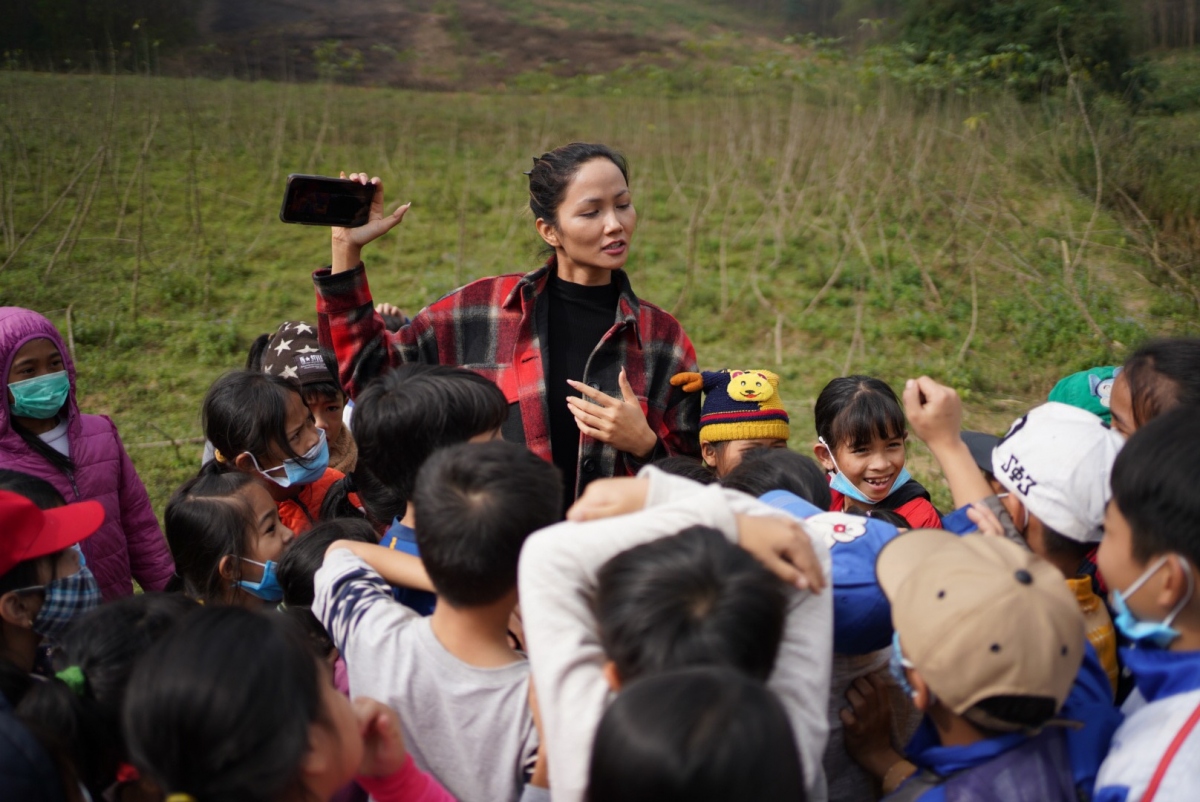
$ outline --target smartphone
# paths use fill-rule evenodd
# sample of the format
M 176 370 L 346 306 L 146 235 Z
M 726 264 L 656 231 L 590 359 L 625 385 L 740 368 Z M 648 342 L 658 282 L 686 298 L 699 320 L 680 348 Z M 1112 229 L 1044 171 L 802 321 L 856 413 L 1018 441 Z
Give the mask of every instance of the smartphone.
M 368 223 L 371 204 L 376 187 L 369 183 L 365 185 L 346 179 L 310 175 L 292 174 L 287 177 L 285 194 L 280 212 L 280 218 L 282 222 L 308 225 L 358 227 Z

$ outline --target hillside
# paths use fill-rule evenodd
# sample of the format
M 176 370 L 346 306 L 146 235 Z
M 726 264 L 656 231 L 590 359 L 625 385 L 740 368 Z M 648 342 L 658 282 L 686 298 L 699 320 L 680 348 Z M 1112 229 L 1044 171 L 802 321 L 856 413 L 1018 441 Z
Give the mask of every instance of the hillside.
M 687 61 L 686 43 L 714 36 L 743 36 L 753 40 L 780 37 L 777 17 L 740 10 L 740 4 L 708 0 L 663 0 L 653 3 L 616 0 L 600 4 L 568 0 L 409 0 L 403 3 L 374 0 L 201 0 L 198 17 L 199 42 L 168 58 L 163 67 L 170 73 L 295 80 L 335 76 L 345 82 L 436 90 L 496 88 L 518 74 L 546 69 L 560 76 L 607 72 L 632 65 L 677 65 Z

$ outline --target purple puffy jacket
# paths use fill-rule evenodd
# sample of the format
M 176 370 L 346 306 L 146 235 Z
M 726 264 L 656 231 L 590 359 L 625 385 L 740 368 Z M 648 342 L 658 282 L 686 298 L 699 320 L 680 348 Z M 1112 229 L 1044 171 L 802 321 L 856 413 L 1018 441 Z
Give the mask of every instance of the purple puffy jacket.
M 162 590 L 174 574 L 174 562 L 153 511 L 146 490 L 120 440 L 115 424 L 106 416 L 81 414 L 77 405 L 75 367 L 56 327 L 42 315 L 20 307 L 0 307 L 0 467 L 38 476 L 54 485 L 68 502 L 91 499 L 102 503 L 106 518 L 99 531 L 81 543 L 89 568 L 96 578 L 105 601 L 133 594 L 132 577 L 146 590 Z M 60 470 L 27 445 L 11 425 L 7 379 L 16 353 L 25 343 L 38 338 L 50 339 L 61 353 L 72 387 L 67 403 L 69 454 L 76 467 L 72 476 Z

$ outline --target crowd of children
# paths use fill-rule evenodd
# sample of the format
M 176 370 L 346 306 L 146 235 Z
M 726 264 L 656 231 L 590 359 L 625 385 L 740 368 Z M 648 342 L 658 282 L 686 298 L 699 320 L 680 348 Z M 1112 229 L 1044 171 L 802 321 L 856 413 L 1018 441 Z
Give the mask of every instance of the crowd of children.
M 668 315 L 633 296 L 624 275 L 610 291 L 539 274 L 484 280 L 391 327 L 373 307 L 357 252 L 403 217 L 404 207 L 360 235 L 335 232 L 334 272 L 317 272 L 319 323 L 288 320 L 255 341 L 245 367 L 217 378 L 199 409 L 207 448 L 196 473 L 172 493 L 159 522 L 111 420 L 79 411 L 73 360 L 53 324 L 30 309 L 0 308 L 0 799 L 66 802 L 362 802 L 571 802 L 747 800 L 833 802 L 1152 802 L 1192 800 L 1200 787 L 1200 492 L 1200 339 L 1156 339 L 1134 350 L 1125 363 L 1071 374 L 1000 435 L 965 431 L 959 395 L 927 376 L 896 389 L 872 376 L 833 377 L 815 400 L 811 455 L 801 454 L 776 374 L 762 369 L 697 370 L 690 344 Z M 622 162 L 608 150 L 584 150 L 535 162 L 534 213 L 564 277 L 618 268 L 634 224 Z M 595 327 L 567 359 L 530 372 L 542 329 L 561 333 L 604 305 L 616 328 Z M 939 466 L 953 506 L 942 511 L 906 466 L 909 436 L 922 440 Z M 611 262 L 578 263 L 580 238 L 594 235 Z M 541 322 L 520 317 L 542 292 L 553 307 Z M 497 363 L 497 336 L 519 352 L 516 364 Z M 567 202 L 582 204 L 581 223 L 555 217 Z M 544 386 L 565 371 L 597 382 Z M 476 340 L 487 320 L 505 330 Z

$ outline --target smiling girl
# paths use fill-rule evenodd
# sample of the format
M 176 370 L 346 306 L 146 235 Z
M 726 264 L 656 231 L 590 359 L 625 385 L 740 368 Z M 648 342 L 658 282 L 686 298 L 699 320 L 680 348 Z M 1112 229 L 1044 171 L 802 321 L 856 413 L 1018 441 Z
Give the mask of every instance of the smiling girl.
M 353 399 L 377 373 L 410 361 L 466 367 L 497 383 L 510 406 L 502 434 L 558 466 L 564 475 L 565 503 L 571 502 L 594 478 L 635 473 L 642 465 L 668 455 L 698 453 L 699 399 L 669 385 L 672 374 L 696 370 L 695 350 L 678 322 L 670 314 L 636 297 L 624 270 L 637 223 L 625 159 L 604 145 L 574 143 L 538 156 L 529 175 L 530 207 L 549 259 L 534 272 L 480 279 L 434 302 L 393 335 L 374 311 L 360 249 L 399 223 L 410 204 L 385 217 L 382 185 L 377 177 L 370 222 L 359 228 L 333 230 L 332 268 L 315 272 L 321 343 L 336 352 L 341 384 Z M 368 184 L 366 173 L 354 173 L 349 178 Z
M 912 528 L 940 528 L 941 521 L 927 491 L 911 477 L 905 467 L 907 430 L 904 412 L 893 390 L 885 382 L 871 377 L 857 375 L 834 379 L 822 390 L 815 404 L 814 414 L 818 438 L 813 451 L 830 477 L 832 502 L 830 511 L 843 511 L 848 505 L 867 511 L 874 509 L 893 511 L 904 517 Z

